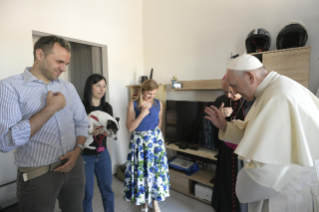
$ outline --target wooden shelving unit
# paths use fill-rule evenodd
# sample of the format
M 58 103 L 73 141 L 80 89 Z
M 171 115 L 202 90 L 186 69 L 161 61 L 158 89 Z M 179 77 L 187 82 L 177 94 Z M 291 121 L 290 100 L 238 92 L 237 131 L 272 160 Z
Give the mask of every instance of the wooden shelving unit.
M 309 75 L 310 59 L 310 50 L 311 50 L 310 46 L 304 46 L 306 47 L 293 48 L 280 50 L 268 51 L 260 53 L 254 53 L 251 55 L 259 56 L 261 59 L 263 64 L 269 72 L 271 71 L 275 71 L 296 81 L 308 88 Z
M 209 182 L 215 175 L 214 171 L 210 170 L 200 170 L 190 176 L 188 176 L 184 173 L 171 169 L 170 168 L 170 173 L 171 185 L 172 189 L 173 189 L 187 195 L 199 200 L 208 204 L 211 202 L 197 197 L 195 195 L 194 187 L 197 182 L 211 187 L 215 185 Z
M 214 156 L 218 154 L 218 150 L 214 150 L 202 147 L 198 147 L 200 148 L 197 150 L 185 149 L 181 149 L 177 146 L 174 144 L 170 144 L 165 146 L 167 147 L 165 148 L 177 151 L 182 152 L 193 155 L 199 156 L 205 158 L 207 158 L 213 160 L 217 160 Z
M 210 187 L 214 186 L 215 185 L 209 182 L 215 175 L 214 171 L 209 169 L 204 170 L 200 170 L 190 176 L 189 176 L 184 173 L 183 172 L 172 169 L 170 169 L 171 188 L 175 190 L 192 197 L 208 204 L 211 202 L 197 197 L 195 195 L 195 185 L 196 183 L 200 183 Z M 184 149 L 180 149 L 174 144 L 169 144 L 171 145 L 166 145 L 166 148 L 169 149 L 190 154 L 214 160 L 216 160 L 215 156 L 218 152 L 217 150 L 213 150 L 201 147 L 197 150 Z

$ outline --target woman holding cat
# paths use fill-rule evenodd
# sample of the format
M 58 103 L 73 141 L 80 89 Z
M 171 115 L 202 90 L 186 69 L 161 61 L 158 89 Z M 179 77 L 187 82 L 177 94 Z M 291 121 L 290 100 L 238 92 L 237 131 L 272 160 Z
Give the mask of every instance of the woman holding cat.
M 92 200 L 94 193 L 94 175 L 95 173 L 100 193 L 101 193 L 104 210 L 106 212 L 114 212 L 114 194 L 111 187 L 113 175 L 112 177 L 111 159 L 107 147 L 107 139 L 105 131 L 102 132 L 100 127 L 95 127 L 91 135 L 88 136 L 94 136 L 94 142 L 90 146 L 97 147 L 93 150 L 84 148 L 83 152 L 83 156 L 85 163 L 86 178 L 85 193 L 85 197 L 83 203 L 84 212 L 93 212 L 92 205 Z M 99 110 L 107 113 L 113 116 L 113 111 L 111 105 L 105 101 L 106 85 L 106 79 L 102 76 L 98 74 L 92 74 L 87 80 L 85 85 L 83 103 L 85 107 L 87 114 L 93 111 Z
M 127 159 L 125 176 L 124 191 L 125 192 L 124 199 L 127 201 L 131 201 L 131 204 L 142 205 L 141 211 L 146 212 L 148 211 L 148 205 L 153 206 L 155 212 L 160 212 L 158 201 L 164 201 L 169 195 L 170 182 L 169 181 L 169 173 L 164 141 L 161 129 L 163 106 L 161 102 L 154 98 L 156 94 L 158 87 L 157 83 L 154 80 L 150 79 L 143 82 L 140 89 L 137 99 L 129 104 L 126 124 L 128 131 L 132 133 Z

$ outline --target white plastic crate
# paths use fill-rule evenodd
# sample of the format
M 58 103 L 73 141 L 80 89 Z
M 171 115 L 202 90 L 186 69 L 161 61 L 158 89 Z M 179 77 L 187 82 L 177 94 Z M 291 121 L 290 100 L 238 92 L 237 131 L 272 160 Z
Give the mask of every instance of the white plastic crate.
M 199 183 L 196 183 L 195 186 L 195 196 L 199 198 L 204 199 L 210 202 L 212 197 L 213 190 L 214 189 L 210 187 Z

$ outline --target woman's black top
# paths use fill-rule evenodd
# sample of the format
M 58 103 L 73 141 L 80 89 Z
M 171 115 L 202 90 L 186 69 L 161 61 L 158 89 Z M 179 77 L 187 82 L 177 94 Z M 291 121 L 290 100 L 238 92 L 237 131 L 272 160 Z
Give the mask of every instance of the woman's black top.
M 102 105 L 100 105 L 97 107 L 93 106 L 91 107 L 91 111 L 88 112 L 88 114 L 93 111 L 97 110 L 105 112 L 113 116 L 113 111 L 112 106 L 108 103 L 106 101 L 105 110 Z M 100 153 L 102 152 L 99 152 L 99 153 L 95 150 L 93 150 L 85 148 L 83 150 L 83 155 L 96 155 Z M 93 136 L 94 140 L 94 142 L 89 146 L 99 147 L 99 145 L 96 139 L 99 139 L 103 137 L 103 135 L 101 134 L 94 137 L 93 135 L 89 135 L 89 136 Z M 102 141 L 102 145 L 106 150 L 107 146 L 107 137 L 104 137 Z

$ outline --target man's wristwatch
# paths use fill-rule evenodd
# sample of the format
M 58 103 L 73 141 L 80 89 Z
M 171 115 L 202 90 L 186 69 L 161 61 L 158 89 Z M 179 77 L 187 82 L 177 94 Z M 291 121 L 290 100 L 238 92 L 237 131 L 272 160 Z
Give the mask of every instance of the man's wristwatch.
M 75 147 L 79 147 L 81 150 L 81 155 L 83 152 L 84 146 L 81 144 L 76 144 Z

